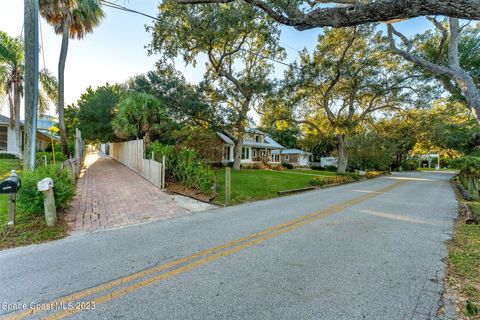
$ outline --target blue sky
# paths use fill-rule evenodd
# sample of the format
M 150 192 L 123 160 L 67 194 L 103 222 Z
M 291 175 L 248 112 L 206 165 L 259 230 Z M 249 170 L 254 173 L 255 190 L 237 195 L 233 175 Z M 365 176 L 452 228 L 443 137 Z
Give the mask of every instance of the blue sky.
M 67 104 L 74 103 L 89 85 L 94 87 L 108 83 L 122 82 L 134 75 L 148 71 L 153 69 L 158 57 L 148 56 L 145 47 L 150 41 L 150 34 L 145 32 L 145 25 L 152 23 L 150 18 L 110 8 L 105 8 L 106 16 L 102 24 L 83 40 L 74 40 L 70 43 L 66 66 L 66 80 L 65 91 Z M 285 48 L 288 55 L 286 62 L 295 60 L 298 53 L 294 48 L 299 50 L 306 47 L 310 50 L 315 46 L 320 29 L 309 30 L 300 32 L 288 27 L 282 27 L 281 43 Z M 23 22 L 23 0 L 0 0 L 0 30 L 4 31 L 13 36 L 19 36 L 22 30 Z M 56 75 L 61 37 L 54 34 L 52 29 L 43 19 L 41 23 L 45 61 L 45 66 Z M 426 19 L 418 18 L 404 22 L 398 23 L 397 28 L 408 35 L 422 32 L 431 27 Z M 204 70 L 203 63 L 199 63 L 197 68 L 185 67 L 181 60 L 177 60 L 176 65 L 189 82 L 197 82 L 202 79 Z M 126 2 L 127 7 L 156 16 L 158 0 L 136 0 Z M 281 76 L 285 67 L 278 65 L 276 71 L 276 76 Z M 1 114 L 8 114 L 7 107 L 2 107 Z M 40 55 L 40 66 L 43 67 L 43 55 Z

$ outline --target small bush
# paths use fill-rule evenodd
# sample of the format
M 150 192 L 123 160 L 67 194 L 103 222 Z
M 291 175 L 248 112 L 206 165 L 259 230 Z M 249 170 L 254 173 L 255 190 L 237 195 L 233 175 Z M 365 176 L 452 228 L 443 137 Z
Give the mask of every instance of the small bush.
M 272 170 L 277 171 L 284 171 L 288 169 L 281 165 L 275 165 L 271 167 Z
M 362 179 L 362 176 L 359 175 L 355 173 L 348 172 L 344 173 L 338 174 L 339 176 L 348 177 L 353 181 L 358 181 Z
M 52 152 L 37 152 L 36 155 L 36 160 L 38 164 L 43 165 L 44 165 L 45 161 L 44 163 L 45 155 L 47 158 L 47 164 L 53 164 L 53 156 Z M 56 151 L 55 154 L 55 159 L 57 163 L 58 164 L 59 164 L 64 161 L 67 160 L 65 155 L 60 151 Z
M 384 174 L 384 172 L 380 171 L 367 171 L 365 175 L 366 178 L 369 179 L 378 177 Z
M 328 171 L 335 172 L 337 171 L 337 167 L 332 165 L 328 165 L 330 166 L 325 166 L 325 170 Z
M 313 170 L 325 170 L 322 166 L 318 166 L 312 165 L 311 168 Z
M 480 157 L 470 156 L 464 156 L 450 161 L 449 166 L 450 168 L 459 169 L 461 175 L 476 176 L 480 175 Z
M 214 171 L 202 161 L 198 159 L 196 151 L 180 147 L 168 145 L 163 145 L 158 142 L 154 142 L 147 148 L 147 155 L 154 151 L 154 156 L 157 161 L 161 161 L 162 156 L 165 155 L 166 159 L 166 172 L 167 178 L 171 181 L 177 181 L 189 188 L 193 188 L 206 194 L 210 194 L 214 188 L 216 180 Z
M 261 162 L 257 162 L 259 163 L 243 164 L 242 163 L 242 168 L 247 169 L 251 169 L 262 170 L 269 169 L 270 167 L 270 166 L 265 164 Z
M 17 157 L 16 155 L 8 153 L 0 153 L 0 159 L 16 159 Z
M 283 162 L 282 161 L 282 166 L 288 169 L 293 169 L 293 165 L 289 163 Z
M 315 178 L 309 181 L 309 185 L 312 186 L 319 186 L 321 187 L 326 185 L 335 184 L 341 184 L 355 181 L 359 181 L 358 180 L 357 176 L 349 174 L 344 175 L 319 177 L 315 177 Z
M 34 171 L 24 172 L 21 177 L 21 187 L 17 195 L 17 203 L 19 210 L 36 215 L 44 214 L 43 196 L 42 192 L 38 191 L 37 187 L 37 183 L 41 180 L 47 177 L 51 178 L 53 180 L 55 201 L 57 208 L 61 210 L 66 208 L 70 199 L 75 195 L 75 184 L 67 169 L 62 169 L 58 166 L 48 165 L 47 166 L 39 167 Z

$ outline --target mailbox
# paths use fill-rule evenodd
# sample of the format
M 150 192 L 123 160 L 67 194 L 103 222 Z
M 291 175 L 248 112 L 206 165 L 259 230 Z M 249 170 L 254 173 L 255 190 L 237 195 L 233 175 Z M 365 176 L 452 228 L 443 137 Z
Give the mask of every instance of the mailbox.
M 0 194 L 8 194 L 17 193 L 21 186 L 21 181 L 19 177 L 17 176 L 10 176 L 0 183 Z

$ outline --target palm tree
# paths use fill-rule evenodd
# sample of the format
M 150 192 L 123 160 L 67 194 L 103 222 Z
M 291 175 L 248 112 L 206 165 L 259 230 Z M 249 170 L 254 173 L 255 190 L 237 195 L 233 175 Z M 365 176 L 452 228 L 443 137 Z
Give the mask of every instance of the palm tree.
M 59 81 L 58 90 L 58 99 L 57 106 L 58 110 L 60 135 L 62 150 L 65 155 L 69 156 L 68 146 L 67 145 L 64 109 L 65 104 L 64 99 L 64 73 L 68 46 L 70 38 L 82 39 L 89 33 L 93 32 L 93 28 L 100 24 L 104 16 L 104 14 L 99 0 L 40 0 L 40 13 L 54 29 L 56 33 L 62 35 L 62 42 L 58 67 L 58 77 Z
M 21 151 L 20 120 L 20 110 L 21 98 L 23 95 L 24 61 L 24 46 L 22 38 L 13 38 L 4 32 L 0 31 L 0 98 L 6 97 L 10 108 L 10 127 L 14 128 L 17 147 L 19 152 Z M 57 82 L 55 78 L 51 76 L 47 69 L 43 69 L 40 73 L 39 81 L 42 89 L 39 92 L 39 113 L 44 115 L 48 105 L 48 100 L 56 101 L 56 94 Z
M 23 43 L 21 39 L 8 36 L 5 32 L 0 32 L 0 61 L 3 70 L 1 75 L 0 82 L 2 82 L 4 93 L 7 97 L 10 108 L 10 127 L 15 129 L 15 133 L 16 143 L 19 151 L 21 150 L 20 129 L 20 105 L 23 89 L 22 85 L 23 81 L 24 68 L 23 64 L 24 58 Z

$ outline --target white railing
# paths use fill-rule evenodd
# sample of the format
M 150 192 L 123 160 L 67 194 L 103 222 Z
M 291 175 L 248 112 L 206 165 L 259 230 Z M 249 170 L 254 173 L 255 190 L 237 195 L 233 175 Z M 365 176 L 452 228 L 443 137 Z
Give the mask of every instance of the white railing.
M 152 159 L 144 159 L 144 143 L 143 139 L 129 141 L 118 143 L 109 143 L 109 156 L 125 165 L 142 176 L 153 184 L 159 188 L 164 189 L 165 187 L 165 159 L 163 159 L 162 163 L 156 161 Z

